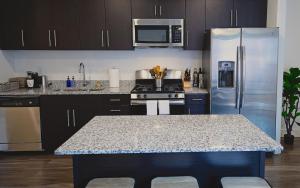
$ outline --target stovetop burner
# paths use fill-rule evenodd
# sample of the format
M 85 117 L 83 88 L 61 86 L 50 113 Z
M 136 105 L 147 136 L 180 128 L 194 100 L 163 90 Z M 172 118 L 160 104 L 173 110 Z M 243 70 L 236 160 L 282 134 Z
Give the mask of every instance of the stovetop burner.
M 164 83 L 162 87 L 160 88 L 156 88 L 155 85 L 155 81 L 154 79 L 152 80 L 138 80 L 136 81 L 136 85 L 132 91 L 131 92 L 131 99 L 177 99 L 184 98 L 184 91 L 183 87 L 182 80 L 177 79 L 169 80 L 164 80 L 163 83 Z
M 184 92 L 183 88 L 176 84 L 173 84 L 169 85 L 165 85 L 161 88 L 157 88 L 153 85 L 136 85 L 132 91 L 131 93 L 180 93 Z

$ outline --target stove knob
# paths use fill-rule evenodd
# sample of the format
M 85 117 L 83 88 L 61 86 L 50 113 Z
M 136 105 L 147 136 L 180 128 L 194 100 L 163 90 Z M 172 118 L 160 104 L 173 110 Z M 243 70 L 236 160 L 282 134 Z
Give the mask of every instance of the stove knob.
M 172 98 L 172 95 L 170 94 L 167 96 L 170 98 Z
M 178 98 L 178 94 L 175 94 L 175 98 Z
M 138 93 L 137 98 L 141 98 L 141 94 L 140 96 Z
M 144 98 L 147 98 L 147 96 L 148 95 L 144 94 Z

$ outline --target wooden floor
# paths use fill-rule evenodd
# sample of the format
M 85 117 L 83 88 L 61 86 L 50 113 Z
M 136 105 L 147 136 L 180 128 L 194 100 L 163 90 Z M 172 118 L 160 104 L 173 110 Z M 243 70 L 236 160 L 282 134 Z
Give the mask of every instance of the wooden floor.
M 35 188 L 69 188 L 73 187 L 72 180 L 72 161 L 70 157 L 64 157 L 42 154 L 0 154 L 0 188 L 7 188 L 26 187 Z M 296 138 L 294 146 L 287 146 L 283 154 L 266 159 L 266 178 L 271 183 L 274 188 L 300 188 L 300 138 Z

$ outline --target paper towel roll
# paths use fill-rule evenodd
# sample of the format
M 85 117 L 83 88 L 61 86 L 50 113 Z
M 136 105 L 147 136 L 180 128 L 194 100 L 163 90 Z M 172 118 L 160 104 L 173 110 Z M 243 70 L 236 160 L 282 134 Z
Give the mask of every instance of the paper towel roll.
M 119 86 L 119 69 L 115 68 L 113 68 L 109 70 L 109 77 L 110 87 L 113 88 L 118 88 Z

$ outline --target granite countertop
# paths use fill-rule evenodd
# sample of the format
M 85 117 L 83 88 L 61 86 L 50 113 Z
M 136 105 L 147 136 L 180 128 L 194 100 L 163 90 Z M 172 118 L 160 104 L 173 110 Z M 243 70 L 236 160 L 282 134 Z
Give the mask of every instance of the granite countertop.
M 189 88 L 184 88 L 185 93 L 188 94 L 208 94 L 208 90 L 206 89 L 199 88 L 193 87 Z
M 95 117 L 87 124 L 54 152 L 59 155 L 99 154 L 117 154 L 140 153 L 158 153 L 181 152 L 210 152 L 243 151 L 257 151 L 274 152 L 279 153 L 283 149 L 281 145 L 268 136 L 243 116 L 241 115 L 184 115 L 180 116 L 109 116 Z
M 21 89 L 5 92 L 0 92 L 0 96 L 18 96 L 22 95 L 27 96 L 31 96 L 52 95 L 88 95 L 109 94 L 130 94 L 135 85 L 135 81 L 121 81 L 120 83 L 120 87 L 118 88 L 110 88 L 109 85 L 108 81 L 101 81 L 103 82 L 103 86 L 101 90 L 97 91 L 93 91 L 87 90 L 88 91 L 79 90 L 69 91 L 65 91 L 65 81 L 55 81 L 54 87 L 45 89 Z M 206 94 L 209 92 L 205 89 L 195 88 L 184 88 L 186 94 Z M 93 84 L 94 86 L 94 83 L 90 85 L 90 88 Z
M 79 90 L 67 91 L 65 90 L 64 81 L 59 81 L 53 85 L 55 85 L 55 86 L 51 88 L 43 89 L 20 89 L 12 91 L 4 92 L 0 92 L 0 96 L 15 96 L 22 95 L 31 96 L 52 95 L 88 95 L 109 94 L 130 94 L 131 91 L 134 86 L 134 82 L 130 81 L 121 81 L 120 83 L 120 87 L 118 88 L 110 88 L 108 82 L 102 82 L 104 83 L 102 88 L 100 89 L 102 90 L 95 91 L 89 90 L 83 91 L 85 90 Z M 93 83 L 88 87 L 92 87 Z M 92 88 L 87 88 L 90 89 Z

